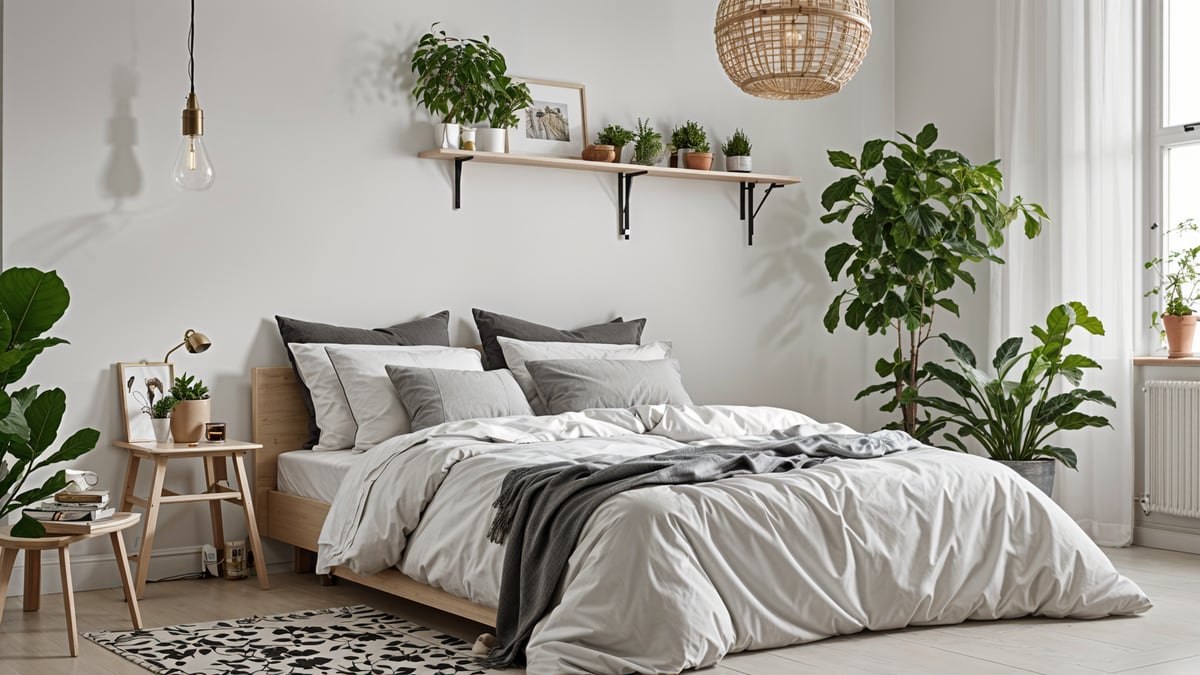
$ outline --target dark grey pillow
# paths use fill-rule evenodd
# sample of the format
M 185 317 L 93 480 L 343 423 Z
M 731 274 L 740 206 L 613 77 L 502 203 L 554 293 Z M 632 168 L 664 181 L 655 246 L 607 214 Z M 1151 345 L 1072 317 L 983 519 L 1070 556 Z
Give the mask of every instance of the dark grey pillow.
M 565 359 L 526 362 L 527 367 L 541 398 L 550 414 L 578 411 L 591 408 L 624 408 L 633 406 L 662 404 L 679 405 L 691 404 L 692 400 L 682 385 L 679 363 L 674 359 L 647 360 Z
M 484 367 L 488 370 L 507 368 L 507 364 L 496 337 L 500 336 L 532 342 L 582 342 L 613 344 L 639 344 L 646 319 L 626 321 L 619 317 L 608 323 L 594 325 L 572 330 L 563 330 L 476 308 L 472 310 L 475 323 L 480 335 L 484 357 Z
M 451 421 L 533 414 L 524 394 L 509 370 L 469 371 L 386 365 L 386 370 L 401 402 L 409 414 L 413 431 Z
M 276 315 L 279 331 L 292 366 L 296 370 L 296 362 L 288 343 L 318 343 L 413 346 L 420 345 L 449 346 L 448 324 L 450 313 L 446 310 L 428 317 L 379 329 L 353 328 L 300 320 Z M 296 371 L 303 391 L 303 398 L 309 417 L 309 438 L 304 448 L 312 448 L 319 442 L 320 430 L 316 423 L 314 405 L 309 391 Z

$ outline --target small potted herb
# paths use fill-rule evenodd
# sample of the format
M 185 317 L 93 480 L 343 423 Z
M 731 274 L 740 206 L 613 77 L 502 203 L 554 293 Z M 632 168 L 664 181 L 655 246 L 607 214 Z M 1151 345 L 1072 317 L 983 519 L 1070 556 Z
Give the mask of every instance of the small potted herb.
M 614 146 L 615 154 L 613 162 L 620 163 L 622 158 L 622 152 L 624 147 L 634 141 L 635 133 L 619 125 L 609 124 L 598 134 L 597 143 L 601 145 L 610 145 Z
M 203 434 L 204 426 L 211 418 L 211 410 L 208 389 L 203 382 L 184 372 L 182 376 L 176 377 L 170 391 L 172 397 L 176 400 L 170 418 L 171 435 L 176 443 L 191 443 L 199 441 Z
M 151 404 L 142 408 L 142 412 L 150 416 L 156 442 L 165 443 L 170 439 L 170 417 L 173 409 L 178 401 L 173 396 L 166 396 Z
M 1165 337 L 1168 344 L 1168 358 L 1184 358 L 1193 356 L 1193 342 L 1197 321 L 1192 306 L 1200 292 L 1200 243 L 1191 247 L 1172 250 L 1165 258 L 1157 257 L 1145 263 L 1145 269 L 1154 271 L 1159 281 L 1145 296 L 1163 296 L 1166 303 L 1161 312 L 1155 310 L 1152 314 L 1151 328 L 1157 328 L 1161 322 L 1160 337 Z M 1200 228 L 1194 220 L 1188 219 L 1166 232 L 1167 235 L 1182 235 L 1185 240 L 1195 241 Z
M 710 170 L 713 162 L 713 156 L 707 136 L 699 140 L 693 140 L 692 150 L 685 157 L 686 168 L 705 171 Z
M 730 172 L 739 172 L 748 173 L 752 171 L 751 153 L 752 145 L 748 137 L 743 130 L 739 128 L 722 144 L 721 149 L 726 159 L 726 170 Z
M 695 152 L 707 155 L 707 167 L 711 167 L 712 158 L 707 135 L 703 127 L 694 121 L 688 120 L 684 125 L 673 130 L 670 143 L 676 148 L 678 155 L 677 166 L 694 168 L 687 160 L 687 156 Z M 704 164 L 702 157 L 696 167 Z
M 430 31 L 421 37 L 416 46 L 411 67 L 416 77 L 412 93 L 415 99 L 440 121 L 435 130 L 435 143 L 442 148 L 458 148 L 461 125 L 478 122 L 489 116 L 495 103 L 495 82 L 505 76 L 506 66 L 503 55 L 490 44 L 490 38 L 486 36 L 481 40 L 448 36 L 445 31 L 434 31 L 438 24 L 434 23 Z
M 633 163 L 641 165 L 654 165 L 661 161 L 664 147 L 662 135 L 651 126 L 648 119 L 644 121 L 639 117 L 635 134 Z

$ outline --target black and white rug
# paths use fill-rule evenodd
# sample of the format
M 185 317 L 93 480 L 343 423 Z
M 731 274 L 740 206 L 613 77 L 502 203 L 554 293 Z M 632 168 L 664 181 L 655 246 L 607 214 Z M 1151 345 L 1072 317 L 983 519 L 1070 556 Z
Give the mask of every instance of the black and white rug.
M 85 633 L 84 637 L 153 672 L 172 675 L 353 673 L 358 674 L 433 675 L 497 673 L 482 668 L 469 643 L 362 605 L 260 617 L 171 626 L 155 629 Z

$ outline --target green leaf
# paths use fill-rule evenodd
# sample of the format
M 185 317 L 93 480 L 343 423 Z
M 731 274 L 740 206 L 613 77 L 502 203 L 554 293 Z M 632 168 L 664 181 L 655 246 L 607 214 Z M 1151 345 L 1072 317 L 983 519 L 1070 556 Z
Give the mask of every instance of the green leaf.
M 928 149 L 938 139 L 938 131 L 935 125 L 931 123 L 925 125 L 921 132 L 917 135 L 915 143 L 922 149 Z
M 1088 357 L 1076 354 L 1064 356 L 1061 365 L 1062 368 L 1075 370 L 1087 368 L 1097 369 L 1101 368 L 1100 364 Z
M 1048 425 L 1059 417 L 1074 410 L 1083 402 L 1083 398 L 1073 392 L 1068 392 L 1053 396 L 1035 406 L 1032 411 L 1030 416 L 1036 426 Z
M 1088 415 L 1083 413 L 1071 412 L 1058 417 L 1055 421 L 1055 425 L 1061 430 L 1075 430 L 1087 427 L 1104 427 L 1111 426 L 1108 419 L 1102 416 Z
M 19 481 L 23 480 L 26 471 L 30 464 L 30 460 L 26 459 L 20 459 L 9 467 L 9 472 L 0 481 L 0 497 L 7 495 L 16 487 Z M 1 503 L 0 507 L 4 507 Z
M 954 274 L 971 288 L 972 292 L 976 292 L 976 283 L 973 275 L 961 269 L 954 270 Z
M 823 208 L 827 211 L 831 211 L 834 205 L 849 198 L 855 191 L 859 184 L 857 176 L 847 176 L 836 181 L 826 188 L 822 194 L 821 201 Z
M 864 323 L 869 307 L 858 298 L 851 301 L 847 307 L 845 315 L 846 326 L 856 330 Z
M 856 161 L 849 153 L 838 150 L 831 150 L 827 152 L 829 163 L 835 167 L 848 170 L 857 171 L 858 167 Z
M 896 366 L 895 362 L 883 358 L 881 358 L 876 361 L 874 369 L 877 375 L 881 377 L 891 377 Z
M 925 271 L 930 262 L 914 249 L 907 249 L 900 253 L 897 263 L 899 270 L 903 273 L 909 275 L 917 275 Z
M 962 422 L 976 422 L 975 414 L 968 408 L 962 404 L 938 397 L 926 396 L 921 396 L 916 400 L 920 405 L 942 411 L 960 417 Z
M 1073 450 L 1054 446 L 1047 445 L 1033 451 L 1032 455 L 1039 456 L 1051 457 L 1061 462 L 1067 467 L 1071 469 L 1077 469 L 1077 457 Z
M 26 515 L 22 514 L 21 519 L 11 528 L 11 536 L 18 538 L 41 538 L 45 533 L 45 528 L 42 523 Z
M 831 302 L 824 316 L 823 321 L 826 330 L 831 333 L 835 331 L 839 323 L 841 311 L 841 300 L 847 293 L 843 291 Z
M 853 257 L 858 250 L 858 247 L 850 243 L 840 243 L 829 248 L 825 254 L 825 263 L 826 269 L 832 281 L 837 281 L 845 264 Z
M 28 451 L 30 458 L 34 453 L 33 449 L 28 447 L 28 442 L 30 431 L 24 414 L 24 410 L 14 405 L 7 415 L 0 419 L 0 436 L 14 442 L 15 447 L 11 448 L 11 452 L 20 457 L 25 457 Z
M 863 147 L 860 160 L 860 164 L 863 171 L 867 171 L 878 165 L 883 159 L 883 153 L 886 146 L 886 141 L 882 139 L 875 139 L 866 142 Z
M 59 471 L 44 482 L 42 486 L 22 493 L 17 495 L 13 500 L 16 503 L 27 506 L 33 503 L 50 497 L 66 488 L 68 482 L 66 479 L 64 471 Z
M 854 400 L 859 400 L 867 396 L 877 393 L 890 392 L 894 392 L 895 386 L 895 382 L 885 382 L 869 386 L 857 393 Z
M 1024 339 L 1017 337 L 1013 337 L 1004 341 L 997 351 L 992 363 L 997 372 L 1003 374 L 1006 368 L 1018 355 Z
M 935 304 L 944 308 L 956 316 L 960 316 L 960 311 L 958 305 L 952 300 L 948 298 L 939 298 L 935 300 Z
M 1076 389 L 1069 393 L 1079 396 L 1082 400 L 1100 403 L 1113 407 L 1117 407 L 1116 401 L 1104 392 L 1099 390 L 1092 390 Z
M 976 366 L 976 359 L 972 350 L 964 343 L 955 339 L 944 333 L 937 336 L 950 348 L 956 359 L 973 368 Z
M 25 411 L 25 418 L 29 428 L 29 444 L 36 454 L 40 454 L 52 444 L 57 436 L 58 429 L 66 409 L 66 394 L 60 389 L 57 388 L 41 392 Z
M 0 306 L 0 348 L 6 347 L 10 345 L 12 341 L 12 321 L 6 312 Z
M 74 433 L 63 443 L 59 450 L 40 462 L 37 468 L 43 467 L 66 461 L 71 461 L 80 457 L 95 448 L 100 436 L 97 430 L 89 428 L 85 428 Z
M 55 271 L 45 272 L 35 268 L 18 268 L 6 269 L 0 276 L 0 305 L 11 321 L 10 344 L 19 344 L 33 339 L 47 331 L 63 316 L 69 304 L 70 297 L 66 287 Z

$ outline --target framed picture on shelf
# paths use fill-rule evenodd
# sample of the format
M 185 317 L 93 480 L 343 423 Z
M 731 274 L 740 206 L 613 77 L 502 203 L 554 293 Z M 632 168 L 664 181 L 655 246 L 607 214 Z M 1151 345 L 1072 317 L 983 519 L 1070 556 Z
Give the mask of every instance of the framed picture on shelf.
M 130 442 L 153 441 L 155 437 L 148 409 L 164 397 L 168 396 L 174 380 L 172 363 L 118 363 L 118 368 L 121 408 L 126 434 L 126 440 Z
M 585 85 L 517 77 L 529 87 L 533 102 L 531 106 L 516 113 L 519 119 L 517 127 L 509 130 L 509 152 L 516 154 L 545 155 L 579 158 L 588 140 Z

